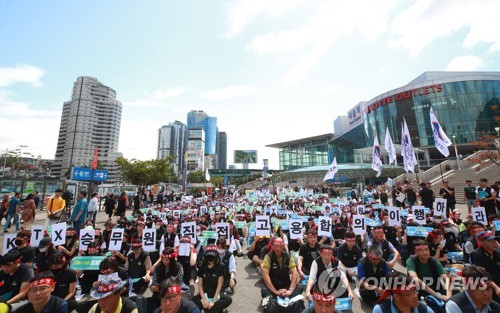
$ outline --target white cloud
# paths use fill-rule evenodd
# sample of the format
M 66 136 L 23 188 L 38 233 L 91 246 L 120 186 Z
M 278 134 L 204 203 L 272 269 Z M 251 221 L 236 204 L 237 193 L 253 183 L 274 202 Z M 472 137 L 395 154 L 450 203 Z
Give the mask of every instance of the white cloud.
M 242 0 L 235 4 L 230 6 L 227 13 L 228 15 L 228 29 L 223 35 L 226 37 L 231 37 L 241 32 L 247 26 L 253 23 L 260 15 L 265 14 L 274 17 L 281 17 L 287 12 L 297 7 L 297 5 L 305 0 L 271 0 L 273 1 L 265 0 Z
M 452 59 L 449 63 L 445 69 L 447 71 L 473 71 L 478 69 L 484 62 L 482 58 L 475 56 L 469 55 L 471 56 L 459 56 Z
M 476 44 L 482 42 L 491 43 L 490 51 L 500 50 L 500 33 L 494 25 L 493 21 L 497 21 L 497 15 L 500 10 L 500 1 L 494 0 L 473 1 L 465 0 L 417 0 L 408 8 L 400 13 L 393 21 L 391 28 L 396 37 L 389 41 L 390 46 L 400 46 L 410 51 L 411 55 L 417 55 L 427 46 L 437 39 L 446 37 L 456 33 L 463 28 L 468 28 L 469 30 L 463 44 L 467 48 L 471 48 Z
M 22 65 L 15 67 L 0 67 L 0 87 L 4 87 L 18 83 L 27 83 L 32 85 L 38 87 L 42 85 L 41 80 L 40 80 L 44 73 L 43 69 L 34 66 L 28 65 Z
M 225 100 L 240 97 L 246 96 L 252 94 L 258 93 L 259 89 L 256 87 L 248 85 L 242 85 L 238 86 L 232 86 L 224 88 L 218 89 L 213 89 L 205 92 L 201 94 L 201 96 L 208 99 L 219 100 Z
M 40 110 L 25 102 L 12 100 L 13 94 L 8 93 L 4 90 L 0 90 L 0 124 L 3 130 L 0 135 L 1 149 L 14 149 L 21 144 L 29 146 L 23 150 L 36 156 L 40 155 L 44 158 L 54 158 L 57 142 L 57 138 L 60 124 L 61 110 Z
M 179 96 L 191 89 L 184 87 L 177 87 L 175 88 L 165 89 L 161 90 L 157 90 L 152 93 L 152 95 L 145 98 L 134 100 L 127 101 L 123 101 L 124 107 L 157 107 L 164 106 L 165 104 L 164 100 Z
M 338 86 L 328 86 L 330 87 L 325 87 L 321 89 L 321 92 L 328 95 L 335 94 L 341 91 L 341 88 Z

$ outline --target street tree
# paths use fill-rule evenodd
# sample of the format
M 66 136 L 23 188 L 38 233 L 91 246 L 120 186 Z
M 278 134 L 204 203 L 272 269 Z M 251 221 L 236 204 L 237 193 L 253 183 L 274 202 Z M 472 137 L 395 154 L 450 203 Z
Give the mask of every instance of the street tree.
M 128 160 L 125 158 L 119 158 L 115 161 L 118 164 L 119 170 L 123 176 L 124 180 L 133 184 L 141 188 L 161 182 L 168 182 L 175 176 L 171 162 L 173 161 L 173 156 L 165 159 L 141 161 L 136 159 Z

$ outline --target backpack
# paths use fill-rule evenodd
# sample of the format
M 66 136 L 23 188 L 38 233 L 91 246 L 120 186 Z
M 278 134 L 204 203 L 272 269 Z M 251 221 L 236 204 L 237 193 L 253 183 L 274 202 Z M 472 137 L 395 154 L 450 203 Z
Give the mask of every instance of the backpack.
M 262 309 L 264 313 L 292 313 L 301 312 L 305 309 L 305 305 L 303 300 L 299 300 L 294 302 L 290 304 L 286 307 L 281 306 L 273 296 L 269 296 L 268 298 L 264 298 L 262 302 Z

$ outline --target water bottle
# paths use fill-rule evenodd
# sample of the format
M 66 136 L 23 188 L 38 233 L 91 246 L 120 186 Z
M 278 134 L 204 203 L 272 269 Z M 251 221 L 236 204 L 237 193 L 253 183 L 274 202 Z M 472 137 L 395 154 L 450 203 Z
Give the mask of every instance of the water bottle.
M 456 255 L 452 254 L 451 259 L 451 263 L 454 264 L 456 263 L 455 256 Z
M 286 300 L 284 301 L 285 307 L 288 307 L 290 301 L 289 297 L 287 297 L 283 300 Z
M 78 301 L 83 297 L 82 292 L 81 286 L 78 281 L 76 285 L 76 290 L 75 299 Z

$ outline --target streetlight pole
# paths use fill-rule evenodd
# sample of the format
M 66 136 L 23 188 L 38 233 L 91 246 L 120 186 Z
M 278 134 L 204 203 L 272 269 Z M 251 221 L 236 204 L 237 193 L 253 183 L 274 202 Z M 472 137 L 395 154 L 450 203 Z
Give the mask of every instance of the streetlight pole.
M 454 135 L 452 135 L 453 140 L 454 144 L 455 154 L 456 156 L 457 166 L 459 170 L 461 169 L 459 159 L 457 146 L 456 141 L 456 136 Z
M 8 155 L 8 151 L 9 151 L 7 147 L 5 150 L 4 159 L 2 171 L 2 177 L 3 179 L 5 174 L 6 160 Z

